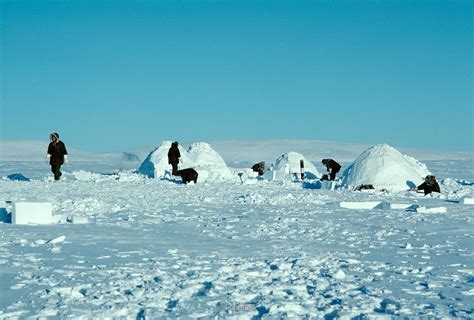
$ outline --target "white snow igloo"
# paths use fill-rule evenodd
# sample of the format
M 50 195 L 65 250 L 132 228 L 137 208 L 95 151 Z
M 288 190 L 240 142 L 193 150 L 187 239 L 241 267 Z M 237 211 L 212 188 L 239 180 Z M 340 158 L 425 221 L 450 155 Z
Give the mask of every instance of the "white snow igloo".
M 188 149 L 188 153 L 191 158 L 195 164 L 195 168 L 199 175 L 198 180 L 226 180 L 230 179 L 235 178 L 227 166 L 221 155 L 211 147 L 209 143 L 203 142 L 197 142 L 190 145 Z
M 295 173 L 299 177 L 301 172 L 300 167 L 300 160 L 304 160 L 304 166 L 305 178 L 312 179 L 320 178 L 320 174 L 314 165 L 301 154 L 296 152 L 289 152 L 276 159 L 273 169 L 272 176 L 269 178 L 272 180 L 280 180 L 291 179 Z
M 168 152 L 171 146 L 172 141 L 163 141 L 160 146 L 151 151 L 145 160 L 143 161 L 137 172 L 143 174 L 151 178 L 159 178 L 164 176 L 166 171 L 171 172 L 172 168 L 168 161 Z M 186 150 L 185 151 L 180 144 L 178 147 L 180 151 L 182 163 L 178 163 L 178 169 L 190 168 L 195 166 L 194 162 L 189 156 Z
M 415 159 L 406 155 L 401 154 L 398 150 L 386 144 L 379 144 L 371 147 L 362 153 L 343 173 L 343 186 L 354 187 L 363 184 L 372 184 L 375 189 L 386 189 L 390 191 L 401 191 L 410 189 L 415 187 L 423 182 L 425 177 L 430 174 L 426 166 Z

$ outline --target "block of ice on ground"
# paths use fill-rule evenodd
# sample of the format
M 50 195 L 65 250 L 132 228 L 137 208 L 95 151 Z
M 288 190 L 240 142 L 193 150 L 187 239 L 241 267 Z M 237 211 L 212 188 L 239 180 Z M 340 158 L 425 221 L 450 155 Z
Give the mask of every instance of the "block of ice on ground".
M 340 206 L 341 208 L 354 209 L 370 209 L 368 210 L 374 209 L 382 203 L 381 201 L 367 201 L 363 202 L 340 202 Z
M 71 215 L 67 217 L 67 222 L 73 223 L 76 224 L 87 224 L 89 222 L 88 217 L 75 215 Z
M 390 203 L 390 209 L 397 210 L 403 210 L 407 209 L 412 206 L 412 204 L 398 203 Z
M 461 205 L 462 204 L 469 205 L 474 205 L 474 198 L 470 198 L 466 197 L 460 200 Z
M 324 180 L 326 181 L 321 181 L 321 189 L 330 190 L 334 190 L 336 186 L 336 181 L 332 181 Z
M 416 212 L 421 213 L 446 213 L 448 208 L 440 206 L 442 207 L 434 207 L 430 208 L 424 207 L 420 207 L 416 208 Z
M 53 220 L 52 210 L 52 206 L 50 202 L 37 202 L 17 201 L 13 203 L 12 218 L 12 224 L 51 224 Z

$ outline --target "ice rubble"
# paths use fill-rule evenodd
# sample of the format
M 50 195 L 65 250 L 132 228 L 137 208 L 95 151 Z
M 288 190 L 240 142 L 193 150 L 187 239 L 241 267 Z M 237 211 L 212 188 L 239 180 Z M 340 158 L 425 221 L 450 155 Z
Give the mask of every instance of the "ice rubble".
M 291 178 L 295 173 L 299 178 L 300 174 L 300 160 L 303 160 L 304 162 L 305 177 L 309 179 L 315 179 L 320 176 L 320 174 L 314 165 L 301 154 L 296 152 L 288 152 L 276 159 L 270 179 L 273 180 L 283 180 L 286 178 Z
M 357 186 L 363 184 L 371 184 L 377 189 L 386 189 L 390 191 L 400 191 L 415 187 L 423 182 L 426 175 L 431 174 L 425 165 L 413 158 L 402 154 L 394 148 L 386 144 L 379 144 L 371 147 L 362 153 L 343 173 L 343 185 L 351 187 Z

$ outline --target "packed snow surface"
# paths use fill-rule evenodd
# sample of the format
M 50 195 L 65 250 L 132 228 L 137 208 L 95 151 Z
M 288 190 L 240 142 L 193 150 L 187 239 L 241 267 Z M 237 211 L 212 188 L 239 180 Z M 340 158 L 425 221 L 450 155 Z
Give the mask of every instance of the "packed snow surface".
M 121 163 L 72 163 L 63 167 L 65 180 L 52 182 L 49 166 L 39 162 L 0 162 L 0 244 L 0 318 L 93 318 L 294 319 L 370 319 L 387 318 L 468 319 L 474 316 L 474 207 L 468 203 L 473 199 L 472 161 L 439 161 L 430 163 L 430 169 L 439 179 L 442 193 L 425 196 L 415 192 L 392 192 L 313 189 L 300 181 L 267 181 L 248 174 L 244 180 L 205 181 L 189 185 L 165 179 L 150 179 L 143 175 L 120 169 Z M 56 223 L 48 225 L 17 225 L 10 223 L 14 202 L 50 201 Z M 16 171 L 28 176 L 31 181 L 12 181 L 6 177 Z M 381 205 L 360 207 L 375 202 Z
M 365 184 L 371 184 L 377 189 L 384 189 L 392 191 L 398 191 L 407 190 L 415 187 L 423 182 L 425 177 L 430 173 L 426 166 L 413 158 L 402 154 L 394 148 L 385 144 L 379 144 L 371 147 L 362 153 L 343 173 L 343 184 L 347 186 L 353 187 Z

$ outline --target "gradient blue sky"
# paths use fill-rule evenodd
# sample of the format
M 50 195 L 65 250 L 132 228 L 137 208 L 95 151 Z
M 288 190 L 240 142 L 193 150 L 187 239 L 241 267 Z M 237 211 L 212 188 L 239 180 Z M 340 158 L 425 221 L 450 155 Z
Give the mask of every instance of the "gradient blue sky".
M 1 55 L 1 139 L 47 140 L 50 131 L 57 131 L 68 145 L 91 151 L 115 151 L 156 144 L 165 139 L 185 141 L 235 139 L 309 139 L 367 143 L 388 143 L 395 146 L 434 149 L 473 150 L 472 71 L 472 1 L 145 1 L 0 1 Z

